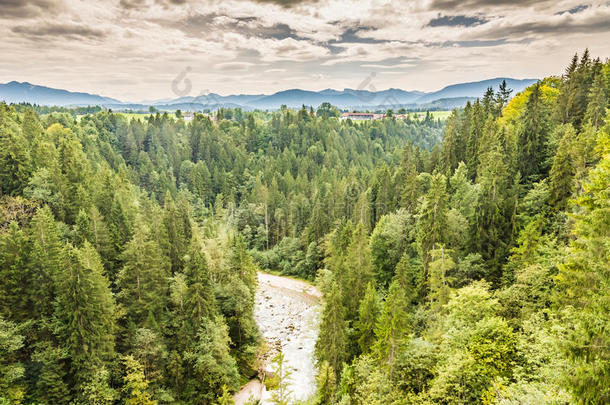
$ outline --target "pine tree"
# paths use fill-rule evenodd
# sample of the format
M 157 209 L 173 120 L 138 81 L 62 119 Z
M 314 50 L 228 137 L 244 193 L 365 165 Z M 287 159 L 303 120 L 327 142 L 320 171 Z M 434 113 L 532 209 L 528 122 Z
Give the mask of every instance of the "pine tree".
M 50 404 L 69 404 L 72 398 L 66 380 L 67 373 L 66 366 L 68 359 L 66 353 L 62 350 L 46 343 L 40 351 L 33 355 L 33 359 L 40 364 L 40 372 L 36 384 L 36 396 L 39 401 Z
M 0 279 L 3 281 L 0 284 L 0 316 L 8 320 L 19 321 L 23 321 L 32 317 L 30 311 L 31 305 L 30 298 L 33 292 L 29 270 L 27 265 L 29 256 L 29 242 L 25 233 L 21 230 L 16 222 L 11 222 L 6 232 L 0 234 Z
M 460 162 L 464 157 L 459 154 L 460 143 L 461 141 L 459 130 L 459 116 L 457 110 L 453 110 L 446 123 L 444 133 L 441 155 L 441 165 L 443 173 L 448 174 L 452 173 L 457 167 Z
M 38 292 L 37 298 L 32 300 L 36 309 L 36 317 L 43 321 L 43 323 L 50 321 L 54 309 L 53 302 L 55 298 L 56 286 L 59 282 L 59 278 L 65 262 L 66 248 L 60 237 L 60 233 L 52 213 L 48 206 L 39 209 L 33 218 L 30 227 L 30 238 L 32 245 L 30 265 L 31 267 L 33 290 Z
M 187 315 L 187 322 L 189 326 L 190 333 L 194 335 L 197 331 L 202 319 L 213 316 L 217 313 L 215 298 L 206 258 L 194 239 L 191 245 L 189 254 L 186 259 L 185 270 L 184 274 L 187 285 L 186 293 L 182 301 Z
M 230 355 L 229 348 L 230 339 L 228 334 L 228 330 L 221 317 L 214 319 L 205 318 L 202 322 L 200 330 L 195 344 L 184 354 L 190 376 L 185 385 L 185 399 L 193 403 L 209 403 L 218 395 L 222 393 L 223 386 L 236 389 L 239 382 L 239 376 L 235 359 Z
M 416 158 L 413 150 L 413 146 L 409 144 L 403 151 L 403 158 L 400 169 L 400 173 L 402 178 L 402 183 L 399 183 L 400 190 L 400 206 L 404 208 L 409 212 L 414 212 L 417 206 L 417 200 L 419 196 L 419 193 L 417 181 L 417 175 L 418 175 Z
M 478 181 L 480 189 L 475 207 L 475 220 L 471 230 L 474 248 L 480 253 L 492 271 L 487 281 L 498 282 L 501 276 L 501 267 L 507 256 L 512 237 L 514 204 L 515 193 L 514 188 L 509 178 L 508 168 L 506 164 L 507 159 L 501 145 L 496 141 L 495 145 L 482 157 L 478 175 Z M 520 179 L 516 177 L 515 182 Z
M 164 216 L 163 222 L 166 228 L 169 241 L 169 255 L 172 273 L 181 270 L 184 265 L 183 259 L 188 249 L 191 236 L 192 236 L 192 229 L 188 213 L 188 202 L 181 197 L 176 203 L 168 192 L 165 197 Z
M 584 119 L 593 125 L 596 130 L 603 125 L 606 114 L 606 110 L 608 105 L 608 94 L 606 94 L 606 85 L 602 71 L 596 75 L 588 95 L 588 104 Z
M 396 273 L 393 280 L 397 282 L 404 292 L 406 301 L 411 307 L 416 304 L 422 292 L 422 288 L 424 283 L 421 263 L 414 264 L 409 255 L 405 252 L 396 267 Z
M 376 356 L 381 364 L 387 367 L 386 371 L 389 379 L 392 379 L 395 365 L 400 347 L 408 335 L 409 321 L 410 317 L 407 312 L 408 304 L 404 291 L 397 281 L 393 281 L 390 286 L 387 297 L 384 302 L 382 311 L 375 329 L 375 334 L 377 339 L 373 347 L 373 352 Z
M 489 115 L 495 113 L 494 104 L 495 99 L 495 95 L 492 87 L 488 87 L 483 97 L 482 104 L 483 104 L 483 108 L 485 115 L 485 120 L 487 120 Z
M 368 353 L 375 340 L 375 325 L 378 319 L 380 312 L 380 305 L 373 281 L 368 283 L 364 298 L 361 300 L 358 313 L 358 319 L 356 323 L 356 326 L 358 338 L 357 337 L 358 344 L 362 353 Z
M 484 128 L 487 117 L 483 108 L 477 98 L 472 108 L 470 115 L 465 117 L 465 119 L 470 121 L 469 126 L 468 124 L 469 131 L 466 135 L 466 150 L 465 157 L 470 179 L 474 179 L 477 171 L 479 152 L 479 148 L 484 132 Z
M 553 163 L 549 175 L 549 184 L 552 201 L 557 210 L 565 209 L 567 200 L 572 194 L 574 190 L 574 179 L 575 171 L 573 155 L 574 143 L 576 140 L 576 135 L 574 129 L 570 124 L 566 124 L 566 128 L 560 142 L 556 153 L 553 159 Z
M 417 242 L 420 255 L 426 267 L 430 259 L 429 252 L 437 243 L 445 243 L 448 207 L 448 197 L 446 189 L 446 179 L 444 175 L 436 173 L 432 178 L 430 188 L 423 201 L 419 210 L 417 222 Z
M 0 317 L 0 403 L 5 404 L 21 404 L 24 398 L 25 390 L 22 379 L 23 379 L 25 370 L 23 366 L 19 361 L 19 350 L 24 346 L 24 336 L 21 335 L 17 325 Z
M 325 404 L 333 403 L 335 397 L 335 393 L 337 389 L 336 375 L 333 369 L 329 366 L 328 362 L 323 362 L 319 367 L 319 371 L 316 377 L 317 393 L 316 404 L 322 405 Z
M 510 100 L 510 96 L 513 90 L 508 88 L 505 80 L 503 80 L 499 87 L 499 90 L 496 95 L 495 102 L 495 116 L 501 116 L 503 108 L 507 105 L 509 100 Z
M 346 273 L 342 290 L 346 293 L 344 296 L 344 303 L 346 310 L 346 319 L 350 321 L 356 319 L 360 302 L 364 296 L 367 284 L 373 279 L 372 270 L 371 257 L 367 232 L 362 224 L 358 224 L 353 232 L 350 244 L 347 249 L 346 256 Z
M 564 307 L 564 320 L 568 322 L 567 335 L 563 345 L 572 367 L 565 373 L 565 378 L 571 389 L 575 399 L 584 403 L 607 403 L 610 399 L 610 340 L 609 336 L 610 322 L 607 315 L 610 311 L 610 291 L 608 287 L 610 280 L 610 247 L 608 243 L 610 236 L 610 199 L 608 193 L 610 186 L 610 150 L 606 150 L 602 159 L 589 175 L 582 194 L 577 198 L 574 232 L 576 238 L 571 245 L 565 262 L 560 265 L 558 303 Z
M 85 242 L 82 249 L 72 248 L 68 251 L 63 272 L 60 276 L 60 282 L 58 286 L 58 295 L 55 313 L 55 329 L 63 347 L 67 352 L 71 360 L 71 371 L 76 387 L 85 382 L 90 378 L 97 368 L 113 355 L 114 307 L 113 297 L 108 286 L 108 282 L 103 275 L 103 270 L 98 254 L 89 243 Z
M 518 155 L 517 160 L 521 174 L 523 179 L 530 180 L 537 180 L 545 176 L 546 148 L 551 126 L 550 117 L 550 111 L 546 103 L 543 99 L 541 85 L 540 83 L 536 83 L 533 87 L 528 99 L 522 119 L 523 125 L 518 136 Z
M 27 140 L 21 133 L 21 129 L 15 126 L 9 127 L 8 125 L 0 123 L 0 190 L 2 194 L 13 195 L 20 195 L 26 185 L 32 170 L 33 165 L 29 151 L 29 146 Z
M 431 309 L 435 312 L 440 312 L 441 308 L 449 302 L 450 288 L 450 272 L 455 268 L 455 264 L 451 256 L 453 252 L 447 249 L 442 245 L 431 251 L 431 261 L 429 265 L 428 283 L 429 287 L 429 291 L 428 298 L 431 303 Z
M 326 361 L 333 369 L 338 377 L 343 364 L 346 360 L 347 340 L 347 323 L 345 320 L 345 308 L 343 307 L 341 293 L 336 282 L 332 282 L 325 297 L 319 335 L 315 345 L 315 351 L 318 362 L 322 362 Z
M 168 261 L 155 241 L 151 239 L 150 231 L 145 224 L 139 223 L 136 227 L 134 237 L 127 245 L 121 257 L 124 265 L 118 275 L 117 284 L 120 289 L 118 296 L 120 302 L 124 305 L 130 321 L 142 327 L 147 317 L 151 314 L 158 320 L 162 316 L 162 312 L 167 303 L 167 279 L 169 275 Z

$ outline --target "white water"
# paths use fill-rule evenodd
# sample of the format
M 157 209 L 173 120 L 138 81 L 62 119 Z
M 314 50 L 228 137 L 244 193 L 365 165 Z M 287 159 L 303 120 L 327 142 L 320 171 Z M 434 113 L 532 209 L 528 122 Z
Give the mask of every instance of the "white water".
M 317 337 L 319 324 L 320 293 L 317 289 L 306 282 L 259 272 L 258 277 L 258 286 L 256 295 L 255 318 L 263 336 L 270 350 L 264 370 L 272 371 L 273 365 L 269 362 L 281 348 L 286 366 L 291 373 L 288 386 L 292 400 L 305 400 L 315 393 L 315 383 L 314 348 Z M 261 404 L 270 404 L 271 395 L 258 380 L 253 380 L 238 392 L 234 398 L 237 405 L 245 404 L 249 398 L 261 400 Z

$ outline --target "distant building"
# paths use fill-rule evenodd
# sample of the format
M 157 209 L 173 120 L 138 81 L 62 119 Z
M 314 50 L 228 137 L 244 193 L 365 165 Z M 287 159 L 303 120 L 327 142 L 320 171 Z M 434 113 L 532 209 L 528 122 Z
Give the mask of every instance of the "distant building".
M 348 113 L 342 113 L 341 118 L 341 120 L 344 120 L 349 119 L 353 121 L 361 121 L 376 120 L 385 118 L 385 114 L 365 113 L 355 113 L 357 112 L 352 113 L 346 112 Z

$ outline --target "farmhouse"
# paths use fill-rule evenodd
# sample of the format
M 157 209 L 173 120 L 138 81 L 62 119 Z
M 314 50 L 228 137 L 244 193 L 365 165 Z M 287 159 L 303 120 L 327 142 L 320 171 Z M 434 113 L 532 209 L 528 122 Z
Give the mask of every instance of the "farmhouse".
M 383 119 L 385 116 L 385 114 L 365 113 L 351 113 L 347 112 L 349 113 L 342 113 L 341 117 L 341 121 L 342 120 L 350 119 L 354 121 L 365 121 L 370 120 Z

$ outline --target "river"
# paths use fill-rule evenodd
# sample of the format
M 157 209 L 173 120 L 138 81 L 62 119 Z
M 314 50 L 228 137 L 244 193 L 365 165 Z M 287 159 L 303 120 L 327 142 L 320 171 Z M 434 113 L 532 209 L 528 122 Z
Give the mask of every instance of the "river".
M 263 369 L 270 372 L 274 367 L 269 361 L 280 349 L 283 353 L 286 365 L 291 374 L 287 384 L 293 400 L 306 400 L 315 393 L 315 381 L 314 348 L 318 332 L 320 312 L 320 292 L 309 283 L 285 277 L 259 272 L 255 303 L 255 319 L 269 349 Z M 245 404 L 250 400 L 259 400 L 261 404 L 270 404 L 271 392 L 267 391 L 259 380 L 255 379 L 251 381 L 240 390 L 234 397 L 235 403 L 239 405 Z

